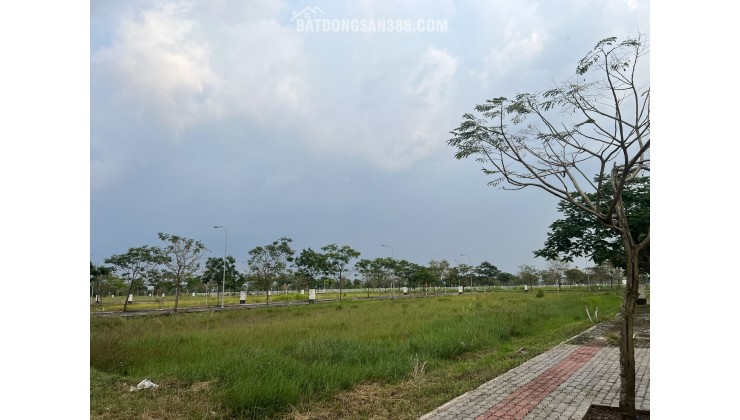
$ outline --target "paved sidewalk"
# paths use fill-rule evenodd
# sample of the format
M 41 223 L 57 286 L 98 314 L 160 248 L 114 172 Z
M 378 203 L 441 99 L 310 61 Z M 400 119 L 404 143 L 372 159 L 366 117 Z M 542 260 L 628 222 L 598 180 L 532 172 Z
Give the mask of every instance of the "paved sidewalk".
M 485 419 L 530 420 L 555 419 L 582 419 L 591 404 L 618 406 L 620 382 L 619 373 L 619 349 L 617 343 L 610 343 L 606 336 L 609 332 L 619 334 L 619 319 L 614 319 L 604 322 L 530 360 L 502 375 L 422 416 L 420 420 Z M 638 410 L 649 410 L 650 395 L 649 342 L 649 305 L 637 307 L 635 327 L 636 391 L 636 405 Z

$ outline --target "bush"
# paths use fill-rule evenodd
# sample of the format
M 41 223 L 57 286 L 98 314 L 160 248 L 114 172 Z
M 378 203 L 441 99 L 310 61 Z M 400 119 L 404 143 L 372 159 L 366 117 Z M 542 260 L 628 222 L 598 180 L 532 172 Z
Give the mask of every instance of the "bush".
M 541 298 L 544 297 L 544 292 L 542 290 L 538 290 L 537 294 L 536 295 L 537 298 Z

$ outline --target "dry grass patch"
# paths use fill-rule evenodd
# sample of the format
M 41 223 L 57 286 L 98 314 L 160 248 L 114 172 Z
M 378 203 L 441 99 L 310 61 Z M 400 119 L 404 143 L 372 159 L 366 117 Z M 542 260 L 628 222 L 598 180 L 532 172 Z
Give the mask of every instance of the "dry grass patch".
M 198 382 L 190 384 L 175 380 L 162 380 L 157 382 L 158 388 L 130 391 L 130 387 L 138 384 L 129 380 L 91 370 L 91 397 L 90 418 L 97 420 L 117 420 L 130 419 L 155 420 L 208 419 L 226 419 L 231 418 L 223 414 L 225 410 L 217 404 L 213 394 L 214 384 L 210 382 Z

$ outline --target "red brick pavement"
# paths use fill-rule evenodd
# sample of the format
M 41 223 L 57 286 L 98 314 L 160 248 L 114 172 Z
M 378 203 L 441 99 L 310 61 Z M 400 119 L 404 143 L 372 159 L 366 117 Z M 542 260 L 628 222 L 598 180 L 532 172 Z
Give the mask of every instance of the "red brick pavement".
M 490 419 L 515 420 L 521 420 L 549 394 L 563 383 L 603 348 L 594 342 L 581 346 L 560 362 L 547 370 L 524 386 L 515 391 L 503 400 L 478 417 L 477 420 Z

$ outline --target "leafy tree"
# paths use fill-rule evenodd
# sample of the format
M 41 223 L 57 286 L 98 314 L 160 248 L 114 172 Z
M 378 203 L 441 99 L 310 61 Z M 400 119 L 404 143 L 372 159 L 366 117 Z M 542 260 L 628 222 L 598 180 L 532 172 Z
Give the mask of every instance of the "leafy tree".
M 299 271 L 295 271 L 290 278 L 290 285 L 294 290 L 315 288 L 315 280 L 310 277 L 303 272 Z
M 458 263 L 458 266 L 456 267 L 459 278 L 458 277 L 459 285 L 465 287 L 468 283 L 472 288 L 472 279 L 470 275 L 473 271 L 473 267 L 467 264 L 462 263 Z
M 159 239 L 165 243 L 165 245 L 162 251 L 166 257 L 164 265 L 175 287 L 175 301 L 174 310 L 177 311 L 180 292 L 182 287 L 188 279 L 196 275 L 200 265 L 199 261 L 208 249 L 199 241 L 175 235 L 160 233 L 158 234 Z
M 152 288 L 152 292 L 154 296 L 158 296 L 162 290 L 168 287 L 170 283 L 169 278 L 165 270 L 155 267 L 145 273 L 143 277 L 145 278 L 147 286 Z
M 542 278 L 543 284 L 548 285 L 558 285 L 559 274 L 553 270 L 548 268 L 540 271 L 538 275 Z
M 249 251 L 250 258 L 247 263 L 250 271 L 250 277 L 256 286 L 264 290 L 267 298 L 266 305 L 269 305 L 269 292 L 274 282 L 286 274 L 288 263 L 293 261 L 294 250 L 290 246 L 292 239 L 285 237 L 281 238 L 265 246 L 259 246 Z
M 518 277 L 522 283 L 527 285 L 531 288 L 533 285 L 538 284 L 540 276 L 539 271 L 534 267 L 530 265 L 520 265 L 519 270 Z
M 564 217 L 552 223 L 544 248 L 534 252 L 535 256 L 551 259 L 561 257 L 565 261 L 572 262 L 575 257 L 590 257 L 597 265 L 608 260 L 624 269 L 626 263 L 624 246 L 618 233 L 601 223 L 590 214 L 566 200 L 561 200 L 558 205 L 558 210 Z M 622 194 L 630 232 L 633 238 L 642 238 L 648 236 L 650 225 L 650 178 L 644 176 L 636 178 L 625 184 Z M 640 273 L 650 273 L 649 244 L 638 252 L 638 266 Z M 608 177 L 601 185 L 603 197 L 612 197 L 612 184 Z M 596 193 L 584 194 L 592 202 L 598 199 Z M 585 205 L 584 198 L 573 192 L 573 198 Z
M 369 298 L 370 288 L 375 285 L 375 279 L 378 277 L 375 271 L 376 266 L 371 260 L 367 259 L 360 259 L 355 265 L 355 267 L 364 282 L 367 289 L 368 296 Z
M 443 281 L 443 283 L 446 287 L 450 287 L 461 284 L 461 277 L 460 272 L 458 267 L 450 267 L 447 271 L 446 275 Z
M 449 262 L 446 260 L 437 261 L 432 259 L 429 263 L 429 268 L 435 276 L 437 280 L 436 284 L 445 284 L 445 280 L 449 276 L 450 266 Z
M 111 274 L 106 276 L 99 278 L 99 282 L 97 286 L 98 292 L 101 296 L 111 294 L 121 295 L 125 293 L 128 288 L 127 283 L 120 277 L 114 274 Z
M 201 281 L 208 286 L 209 291 L 212 286 L 216 286 L 216 290 L 221 290 L 225 281 L 225 286 L 228 290 L 233 291 L 241 290 L 246 279 L 244 275 L 237 270 L 236 265 L 236 261 L 234 257 L 230 255 L 226 257 L 226 264 L 224 268 L 224 257 L 208 257 L 205 264 L 204 270 L 201 276 Z
M 412 263 L 406 260 L 394 260 L 394 264 L 390 267 L 393 273 L 393 277 L 397 280 L 397 286 L 406 285 L 404 286 L 409 286 L 409 280 L 416 270 L 415 264 Z
M 90 273 L 91 295 L 101 295 L 100 288 L 101 283 L 105 281 L 105 279 L 113 273 L 113 270 L 109 267 L 101 265 L 96 265 L 90 260 Z
M 635 419 L 634 317 L 640 279 L 638 266 L 639 254 L 649 243 L 650 233 L 635 238 L 629 226 L 629 207 L 624 204 L 623 192 L 630 181 L 649 173 L 650 155 L 650 87 L 639 79 L 646 73 L 637 70 L 648 53 L 647 38 L 641 36 L 619 42 L 613 37 L 602 40 L 577 65 L 575 78 L 544 92 L 518 94 L 512 99 L 497 97 L 475 108 L 479 115 L 465 114 L 459 127 L 452 131 L 454 137 L 447 142 L 458 150 L 454 156 L 459 159 L 473 156 L 484 165 L 483 173 L 496 177 L 488 184 L 514 190 L 531 187 L 543 190 L 591 215 L 595 220 L 617 233 L 623 243 L 627 281 L 623 303 L 620 348 L 620 409 L 624 415 Z M 604 182 L 610 182 L 612 194 L 604 195 Z
M 548 280 L 553 282 L 549 284 L 556 284 L 558 288 L 558 291 L 561 291 L 562 282 L 566 271 L 570 269 L 570 268 L 567 262 L 562 261 L 561 259 L 548 260 L 547 276 Z
M 327 264 L 326 257 L 324 254 L 314 251 L 310 248 L 305 249 L 304 248 L 294 262 L 298 274 L 308 279 L 308 283 L 315 285 L 323 274 L 327 272 Z
M 411 264 L 411 269 L 408 276 L 408 285 L 415 288 L 418 287 L 423 287 L 425 291 L 429 285 L 437 283 L 437 278 L 430 268 L 426 267 L 416 264 Z
M 500 284 L 504 285 L 508 285 L 512 283 L 514 280 L 516 276 L 510 273 L 504 272 L 499 272 L 496 277 Z
M 486 285 L 492 285 L 495 280 L 500 272 L 500 270 L 494 265 L 487 261 L 483 261 L 479 266 L 474 269 L 474 273 L 478 279 L 478 283 Z
M 384 258 L 377 258 L 372 260 L 364 259 L 359 261 L 354 265 L 364 280 L 368 288 L 373 287 L 377 288 L 389 286 L 393 274 L 393 270 L 396 264 L 395 260 L 389 257 Z
M 601 284 L 608 283 L 612 289 L 614 284 L 621 284 L 622 280 L 624 277 L 624 270 L 613 266 L 609 260 L 607 260 L 592 268 L 592 280 Z
M 349 265 L 351 260 L 359 257 L 361 253 L 346 245 L 339 247 L 335 244 L 330 244 L 321 248 L 324 253 L 325 269 L 325 273 L 334 277 L 334 279 L 339 283 L 340 296 L 340 300 L 342 300 L 342 291 L 345 279 L 344 277 L 350 270 Z
M 185 287 L 188 292 L 200 292 L 205 289 L 205 285 L 202 281 L 201 276 L 192 275 L 186 278 Z
M 141 247 L 131 248 L 124 254 L 113 255 L 105 260 L 106 263 L 113 265 L 114 271 L 120 275 L 128 285 L 128 289 L 126 296 L 130 295 L 136 282 L 143 276 L 159 264 L 163 263 L 165 260 L 160 249 L 155 247 L 143 246 Z M 125 298 L 123 311 L 127 311 L 128 298 Z
M 564 273 L 567 282 L 572 285 L 585 282 L 586 275 L 584 272 L 577 268 L 566 269 Z

